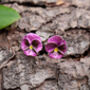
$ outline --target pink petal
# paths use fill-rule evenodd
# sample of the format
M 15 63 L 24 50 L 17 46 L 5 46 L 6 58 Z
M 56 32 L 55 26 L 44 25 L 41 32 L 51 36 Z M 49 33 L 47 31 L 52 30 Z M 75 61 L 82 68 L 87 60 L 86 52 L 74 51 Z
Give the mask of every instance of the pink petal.
M 31 44 L 31 40 L 28 38 L 28 34 L 24 36 L 23 40 L 27 40 L 29 43 L 30 44 Z
M 53 36 L 48 39 L 48 43 L 54 43 L 58 45 L 59 45 L 62 40 L 64 40 L 58 35 L 54 35 L 56 36 Z
M 47 43 L 49 44 L 45 45 L 45 50 L 49 53 L 53 51 L 57 45 L 54 43 Z
M 55 59 L 60 59 L 64 56 L 58 53 L 54 52 L 53 53 L 49 53 L 49 57 Z
M 66 41 L 64 40 L 62 40 L 59 45 L 66 45 Z
M 40 36 L 37 35 L 33 33 L 29 33 L 28 35 L 27 33 L 27 37 L 32 43 L 33 40 L 37 40 L 41 41 L 41 40 Z
M 25 43 L 25 39 L 23 39 L 21 43 L 21 48 L 22 50 L 26 50 L 28 47 Z
M 28 56 L 37 56 L 37 54 L 32 50 L 26 50 L 25 52 L 24 50 L 24 54 Z

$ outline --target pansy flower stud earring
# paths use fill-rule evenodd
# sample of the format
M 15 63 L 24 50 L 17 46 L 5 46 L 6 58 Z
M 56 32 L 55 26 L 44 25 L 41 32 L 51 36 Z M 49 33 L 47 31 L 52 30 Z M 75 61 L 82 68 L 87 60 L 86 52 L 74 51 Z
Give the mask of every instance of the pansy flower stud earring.
M 62 39 L 59 35 L 57 35 L 50 37 L 48 40 L 46 46 L 45 44 L 45 48 L 46 52 L 48 52 L 49 57 L 56 59 L 58 59 L 62 58 L 66 51 L 67 50 L 66 41 Z
M 37 54 L 40 53 L 38 52 L 42 50 L 43 46 L 41 40 L 41 38 L 37 35 L 33 33 L 28 33 L 30 34 L 25 35 L 21 43 L 21 48 L 24 52 L 25 55 L 30 56 L 37 56 Z

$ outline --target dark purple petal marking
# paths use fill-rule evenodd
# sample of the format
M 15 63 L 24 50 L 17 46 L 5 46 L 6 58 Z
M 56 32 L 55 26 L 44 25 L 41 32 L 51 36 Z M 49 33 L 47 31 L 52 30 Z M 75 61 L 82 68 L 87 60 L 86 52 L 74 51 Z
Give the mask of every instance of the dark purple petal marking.
M 25 45 L 29 47 L 30 45 L 30 44 L 27 39 L 24 40 L 25 44 Z
M 21 49 L 24 50 L 28 49 L 29 45 L 29 43 L 26 43 L 29 41 L 25 39 L 23 41 L 22 39 L 21 45 Z
M 25 35 L 23 39 L 23 40 L 27 40 L 30 45 L 31 43 L 31 41 L 28 37 L 28 35 Z
M 34 48 L 37 53 L 42 50 L 42 48 L 43 46 L 41 41 L 39 40 L 33 40 L 32 43 L 33 48 Z
M 50 53 L 51 52 L 54 50 L 57 45 L 54 43 L 47 43 L 49 44 L 45 45 L 45 50 Z
M 65 44 L 60 46 L 59 45 L 58 49 L 63 52 L 66 52 L 67 48 Z
M 33 47 L 37 48 L 40 43 L 38 40 L 33 40 L 32 43 Z

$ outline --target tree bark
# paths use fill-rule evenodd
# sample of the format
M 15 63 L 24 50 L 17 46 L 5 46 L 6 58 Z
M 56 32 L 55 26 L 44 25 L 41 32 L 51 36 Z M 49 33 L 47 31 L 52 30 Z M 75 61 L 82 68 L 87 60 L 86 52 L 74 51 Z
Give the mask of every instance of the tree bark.
M 85 1 L 79 0 L 1 0 L 0 3 L 9 7 L 11 7 L 15 9 L 20 13 L 21 17 L 21 19 L 12 25 L 6 28 L 4 31 L 0 32 L 0 64 L 0 68 L 2 72 L 0 72 L 0 90 L 90 90 L 90 4 L 89 6 L 90 0 L 83 0 Z M 28 57 L 23 54 L 23 52 L 20 47 L 21 41 L 25 34 L 30 33 L 30 32 L 35 33 L 40 36 L 44 45 L 45 45 L 48 38 L 52 36 L 53 35 L 59 35 L 65 39 L 67 43 L 67 51 L 63 58 L 58 60 L 52 59 L 48 57 L 48 56 L 43 49 L 42 53 L 41 51 L 37 57 Z

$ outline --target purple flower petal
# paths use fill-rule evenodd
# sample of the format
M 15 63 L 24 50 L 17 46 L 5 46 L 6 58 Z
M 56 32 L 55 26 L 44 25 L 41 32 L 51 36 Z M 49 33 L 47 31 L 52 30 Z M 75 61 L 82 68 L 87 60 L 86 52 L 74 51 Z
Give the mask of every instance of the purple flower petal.
M 25 52 L 24 50 L 24 54 L 28 56 L 37 56 L 37 54 L 32 50 L 26 50 Z
M 66 45 L 66 42 L 67 41 L 63 40 L 59 43 L 60 47 L 62 45 Z
M 54 43 L 47 43 L 49 44 L 45 45 L 45 50 L 49 53 L 53 51 L 57 45 Z
M 62 40 L 59 45 L 58 47 L 60 51 L 64 52 L 65 53 L 67 49 L 66 42 L 65 40 Z
M 63 55 L 55 52 L 51 53 L 49 53 L 49 57 L 53 58 L 54 59 L 61 59 Z
M 41 41 L 41 40 L 40 36 L 37 35 L 33 33 L 29 33 L 28 35 L 27 33 L 27 37 L 32 43 L 33 40 L 37 40 Z
M 31 40 L 27 37 L 30 36 L 28 34 L 24 36 L 23 40 L 27 40 L 29 44 L 31 44 Z
M 21 43 L 21 49 L 24 50 L 28 49 L 29 45 L 29 43 L 27 39 L 23 39 Z
M 32 43 L 33 47 L 37 53 L 42 50 L 43 46 L 41 41 L 39 40 L 33 40 Z
M 48 39 L 48 43 L 54 43 L 58 45 L 59 45 L 62 40 L 62 38 L 58 35 L 54 35 L 56 36 L 53 36 Z

